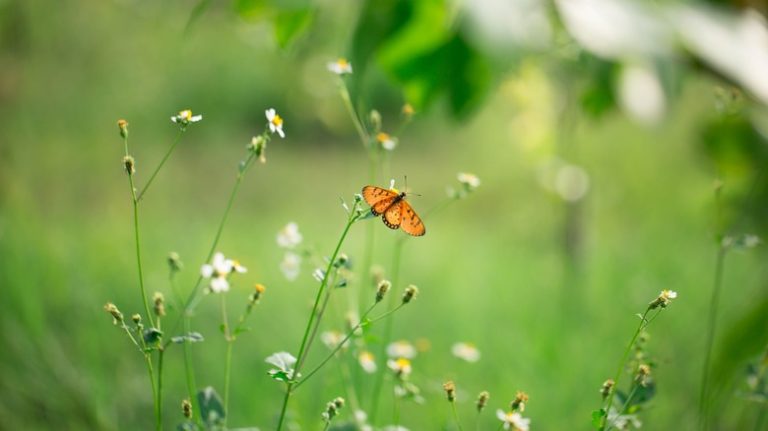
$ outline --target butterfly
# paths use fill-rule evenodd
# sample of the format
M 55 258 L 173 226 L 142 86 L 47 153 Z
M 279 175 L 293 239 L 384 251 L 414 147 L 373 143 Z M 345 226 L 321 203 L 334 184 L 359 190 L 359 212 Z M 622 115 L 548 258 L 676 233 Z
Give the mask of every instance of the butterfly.
M 405 199 L 406 193 L 374 186 L 367 186 L 362 189 L 362 195 L 365 200 L 371 207 L 372 214 L 376 216 L 382 215 L 382 219 L 385 225 L 391 229 L 396 229 L 401 228 L 407 233 L 413 236 L 421 236 L 425 234 L 425 227 L 421 219 Z

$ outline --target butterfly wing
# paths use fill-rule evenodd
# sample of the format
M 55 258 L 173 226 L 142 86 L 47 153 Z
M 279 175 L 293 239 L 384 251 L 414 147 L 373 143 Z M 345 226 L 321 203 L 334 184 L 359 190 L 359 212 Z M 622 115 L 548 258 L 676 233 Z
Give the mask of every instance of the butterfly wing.
M 399 206 L 401 206 L 400 215 L 401 213 L 401 228 L 407 233 L 413 236 L 423 236 L 426 230 L 422 220 L 413 209 L 407 201 L 402 201 Z
M 387 209 L 385 211 L 382 216 L 382 219 L 385 225 L 391 229 L 397 229 L 401 226 L 402 218 L 402 207 L 405 202 L 404 201 L 400 201 L 393 204 Z
M 362 189 L 362 194 L 364 199 L 371 207 L 371 212 L 376 216 L 383 214 L 391 207 L 393 202 L 397 196 L 397 193 L 380 187 L 372 186 L 367 186 Z

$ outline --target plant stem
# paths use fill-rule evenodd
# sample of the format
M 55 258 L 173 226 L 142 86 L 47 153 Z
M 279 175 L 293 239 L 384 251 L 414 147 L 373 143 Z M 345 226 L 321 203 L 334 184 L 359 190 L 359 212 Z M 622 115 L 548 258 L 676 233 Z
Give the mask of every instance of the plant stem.
M 452 408 L 452 412 L 457 425 L 459 431 L 463 431 L 463 428 L 460 421 L 456 407 L 455 402 L 456 401 L 451 401 L 453 402 L 450 402 Z
M 626 410 L 628 408 L 629 404 L 637 391 L 639 384 L 633 384 L 632 389 L 627 397 L 627 398 L 621 408 L 617 413 L 619 414 L 623 414 Z M 612 424 L 608 423 L 606 427 L 605 431 L 609 431 L 611 428 Z
M 136 195 L 136 190 L 133 177 L 134 173 L 131 171 L 127 171 L 132 201 L 134 225 L 135 250 L 136 256 L 140 290 L 147 318 L 150 323 L 151 327 L 154 327 L 154 320 L 150 310 L 145 289 L 142 265 L 141 260 L 139 219 L 138 206 L 138 201 Z M 127 133 L 124 139 L 125 156 L 129 158 Z
M 138 196 L 137 200 L 141 200 L 144 195 L 149 188 L 158 173 L 164 165 L 179 142 L 180 142 L 182 134 L 186 131 L 186 127 L 181 127 L 175 139 L 172 144 L 169 148 L 161 161 L 154 171 Z
M 158 364 L 157 387 L 157 429 L 162 431 L 162 403 L 163 381 L 164 348 L 160 347 L 158 351 Z
M 608 397 L 606 407 L 606 416 L 604 416 L 600 429 L 600 431 L 605 431 L 608 425 L 607 421 L 608 413 L 612 404 L 614 396 L 618 388 L 619 382 L 628 357 L 635 342 L 641 331 L 646 327 L 646 318 L 651 309 L 649 306 L 641 317 L 641 322 L 627 346 L 623 354 L 614 377 L 614 384 L 610 394 Z
M 187 389 L 188 393 L 189 401 L 192 405 L 193 411 L 193 416 L 197 420 L 201 419 L 199 408 L 199 404 L 196 395 L 196 386 L 194 370 L 194 365 L 192 360 L 191 346 L 192 342 L 186 338 L 183 344 L 183 350 Z M 191 331 L 191 324 L 189 316 L 185 313 L 182 317 L 183 321 L 185 335 L 188 335 Z
M 720 293 L 722 285 L 724 261 L 728 248 L 721 243 L 718 247 L 714 277 L 714 285 L 710 302 L 708 319 L 707 336 L 705 350 L 705 356 L 702 374 L 701 384 L 699 397 L 700 429 L 706 430 L 708 427 L 708 389 L 709 372 L 712 350 L 716 329 L 717 315 L 719 304 Z
M 305 352 L 305 348 L 312 326 L 313 322 L 318 311 L 319 302 L 326 287 L 331 271 L 332 267 L 335 262 L 341 247 L 352 225 L 357 220 L 357 203 L 350 214 L 345 227 L 330 259 L 317 293 L 310 317 L 307 323 L 297 357 L 296 368 L 291 377 L 293 378 L 298 376 Z M 288 403 L 295 384 L 292 380 L 286 387 L 286 393 L 283 402 L 277 428 L 277 431 L 280 431 L 284 422 Z
M 295 384 L 294 389 L 295 390 L 305 382 L 325 365 L 346 343 L 363 324 L 368 315 L 375 308 L 378 303 L 374 303 L 360 318 L 360 322 L 357 323 L 335 347 L 327 357 L 322 361 L 303 378 Z
M 224 401 L 224 410 L 225 414 L 224 421 L 224 425 L 226 428 L 226 422 L 229 415 L 229 401 L 230 379 L 231 363 L 233 344 L 233 339 L 230 332 L 227 314 L 225 295 L 221 294 L 221 307 L 224 336 L 227 344 L 225 362 Z
M 160 407 L 158 401 L 158 395 L 157 388 L 155 382 L 154 371 L 152 363 L 151 355 L 148 353 L 144 353 L 144 356 L 152 389 L 154 408 L 156 423 L 156 430 L 161 431 L 162 427 Z

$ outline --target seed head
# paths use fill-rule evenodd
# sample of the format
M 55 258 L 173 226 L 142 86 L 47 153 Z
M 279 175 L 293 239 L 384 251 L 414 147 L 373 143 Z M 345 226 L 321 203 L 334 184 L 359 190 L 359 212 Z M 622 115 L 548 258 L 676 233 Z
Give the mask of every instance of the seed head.
M 671 301 L 677 297 L 677 292 L 670 290 L 662 290 L 657 298 L 649 304 L 649 309 L 653 310 L 659 307 L 666 308 L 671 302 Z
M 184 417 L 188 419 L 192 417 L 192 406 L 190 401 L 186 399 L 184 399 L 181 404 L 182 410 Z
M 159 292 L 155 292 L 153 296 L 154 310 L 156 316 L 161 317 L 165 316 L 166 314 L 164 302 L 165 302 L 163 294 Z
M 391 282 L 387 280 L 381 280 L 378 284 L 377 288 L 376 299 L 375 298 L 376 303 L 382 301 L 387 292 L 390 290 L 391 286 Z
M 110 314 L 113 318 L 113 323 L 116 325 L 123 324 L 124 319 L 123 315 L 116 306 L 116 305 L 112 303 L 108 303 L 104 306 L 104 310 Z
M 477 411 L 480 412 L 485 408 L 490 397 L 490 395 L 488 391 L 482 391 L 479 395 L 476 404 Z
M 453 381 L 449 381 L 443 384 L 443 388 L 446 393 L 447 398 L 449 402 L 454 402 L 456 397 L 456 387 L 454 382 Z
M 137 325 L 141 324 L 142 318 L 140 314 L 136 313 L 131 316 L 132 321 Z
M 517 391 L 515 399 L 512 401 L 510 406 L 512 411 L 516 411 L 523 412 L 525 408 L 525 403 L 528 401 L 529 397 L 526 393 L 521 391 Z
M 409 303 L 418 293 L 418 289 L 417 287 L 413 285 L 409 285 L 405 290 L 402 299 L 402 303 L 405 304 Z
M 133 157 L 129 155 L 128 155 L 123 158 L 124 169 L 128 175 L 132 175 L 136 172 L 135 167 L 135 161 Z
M 181 270 L 183 266 L 182 262 L 181 262 L 179 254 L 175 252 L 170 252 L 168 256 L 167 260 L 171 273 L 177 272 Z
M 638 367 L 637 373 L 635 377 L 636 381 L 643 387 L 647 386 L 650 380 L 651 370 L 650 366 L 646 364 L 640 364 Z
M 613 379 L 608 379 L 603 383 L 601 388 L 600 391 L 601 394 L 603 399 L 606 399 L 610 394 L 615 384 L 615 383 Z

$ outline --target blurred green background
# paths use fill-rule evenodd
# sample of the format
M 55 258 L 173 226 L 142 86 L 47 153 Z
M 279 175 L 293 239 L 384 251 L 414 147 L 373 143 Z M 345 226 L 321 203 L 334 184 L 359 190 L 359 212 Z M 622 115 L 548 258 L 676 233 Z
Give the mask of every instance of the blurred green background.
M 461 170 L 478 174 L 483 184 L 469 197 L 425 218 L 429 234 L 406 242 L 398 292 L 409 282 L 421 287 L 419 300 L 395 315 L 395 337 L 430 346 L 414 360 L 414 380 L 423 388 L 426 404 L 403 404 L 400 423 L 412 430 L 454 429 L 440 384 L 450 378 L 459 385 L 459 412 L 471 424 L 477 392 L 488 389 L 492 399 L 479 428 L 496 429 L 495 409 L 506 407 L 518 389 L 529 392 L 532 429 L 590 429 L 589 414 L 600 406 L 599 385 L 611 375 L 641 313 L 662 288 L 678 291 L 680 297 L 650 328 L 658 395 L 642 418 L 647 429 L 695 429 L 709 298 L 712 292 L 717 234 L 766 234 L 768 184 L 764 82 L 739 75 L 675 38 L 668 53 L 619 56 L 593 49 L 567 23 L 561 3 L 514 2 L 512 13 L 502 2 L 378 1 L 213 2 L 124 0 L 52 2 L 2 0 L 0 10 L 0 429 L 149 429 L 152 423 L 151 397 L 141 359 L 101 308 L 112 300 L 128 315 L 142 308 L 136 282 L 131 210 L 116 119 L 127 118 L 140 185 L 159 161 L 178 130 L 168 117 L 187 107 L 205 118 L 190 128 L 142 204 L 142 236 L 147 286 L 170 296 L 165 258 L 176 250 L 186 265 L 179 284 L 188 290 L 195 282 L 249 139 L 264 130 L 264 110 L 273 107 L 285 118 L 286 139 L 270 142 L 267 162 L 248 173 L 218 248 L 250 268 L 227 295 L 232 310 L 243 308 L 252 283 L 263 282 L 269 288 L 235 347 L 230 425 L 274 428 L 283 386 L 267 378 L 264 358 L 275 351 L 296 351 L 316 287 L 308 264 L 296 282 L 287 282 L 277 268 L 282 257 L 274 236 L 287 222 L 297 221 L 307 244 L 330 254 L 345 221 L 338 197 L 349 199 L 368 183 L 368 161 L 325 63 L 341 55 L 350 57 L 356 72 L 349 80 L 354 100 L 364 114 L 374 107 L 382 113 L 385 131 L 398 130 L 401 105 L 412 102 L 418 112 L 376 182 L 382 186 L 407 175 L 414 208 L 423 214 L 442 201 Z M 716 429 L 751 429 L 764 405 L 740 398 L 747 363 L 756 361 L 768 342 L 768 276 L 763 247 L 727 254 L 715 349 Z M 198 308 L 194 325 L 207 339 L 194 347 L 198 386 L 223 386 L 224 342 L 218 329 L 218 305 L 208 296 Z M 304 429 L 320 429 L 319 414 L 328 400 L 343 393 L 335 366 L 296 395 L 290 407 Z M 367 223 L 376 223 L 374 262 L 390 272 L 394 241 L 403 235 L 370 220 L 355 226 L 342 250 L 360 262 Z M 181 418 L 179 403 L 186 396 L 180 348 L 167 353 L 166 428 L 171 430 Z M 633 93 L 624 73 L 634 61 L 651 69 L 651 85 Z M 472 365 L 451 356 L 450 346 L 457 341 L 475 342 L 483 357 Z M 342 329 L 345 294 L 337 295 L 323 329 Z M 527 22 L 524 34 L 486 34 L 495 13 L 508 28 Z M 662 88 L 662 111 L 656 98 L 638 115 L 630 100 Z M 362 403 L 370 402 L 371 379 L 359 374 Z M 744 17 L 745 11 L 721 4 L 728 17 Z M 374 291 L 361 281 L 350 286 L 371 297 Z M 723 181 L 721 204 L 716 204 L 713 183 Z M 323 358 L 319 343 L 309 360 Z M 381 409 L 389 415 L 390 395 Z M 745 67 L 758 72 L 763 63 Z

